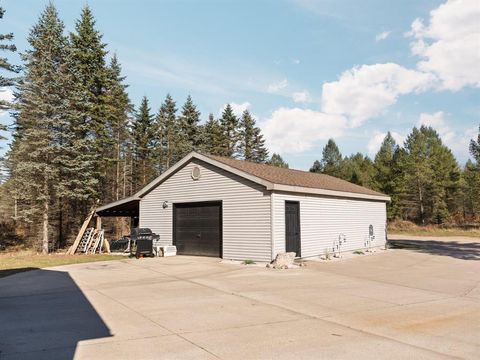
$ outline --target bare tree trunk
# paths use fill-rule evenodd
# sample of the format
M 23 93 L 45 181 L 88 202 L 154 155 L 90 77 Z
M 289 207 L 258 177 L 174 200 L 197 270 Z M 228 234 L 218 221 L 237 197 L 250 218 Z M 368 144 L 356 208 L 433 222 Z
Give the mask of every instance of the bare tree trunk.
M 418 186 L 419 196 L 420 208 L 420 210 L 421 222 L 423 226 L 425 223 L 424 212 L 423 195 L 422 189 L 420 184 L 418 183 L 417 182 Z
M 117 140 L 117 144 L 116 163 L 116 173 L 115 188 L 116 186 L 115 193 L 115 200 L 118 200 L 119 198 L 119 194 L 120 174 L 120 136 L 118 132 Z
M 49 241 L 48 230 L 49 220 L 49 216 L 48 211 L 49 213 L 49 209 L 48 196 L 44 201 L 43 222 L 43 229 L 42 250 L 42 254 L 48 254 L 49 249 L 48 248 Z

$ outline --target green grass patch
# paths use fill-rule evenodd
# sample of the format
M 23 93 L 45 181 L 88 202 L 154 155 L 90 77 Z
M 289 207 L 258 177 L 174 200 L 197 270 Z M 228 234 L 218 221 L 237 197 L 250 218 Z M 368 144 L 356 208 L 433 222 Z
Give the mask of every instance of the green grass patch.
M 125 258 L 123 256 L 106 254 L 78 255 L 67 255 L 54 253 L 46 255 L 35 254 L 27 251 L 16 252 L 0 254 L 0 278 L 17 273 L 26 271 L 55 266 L 83 263 L 112 260 L 120 260 Z
M 257 264 L 256 263 L 256 262 L 252 260 L 246 259 L 248 260 L 244 260 L 242 263 L 242 264 L 247 265 Z
M 442 225 L 432 225 L 420 226 L 408 221 L 396 221 L 388 224 L 388 230 L 389 234 L 396 235 L 425 236 L 447 237 L 451 236 L 480 237 L 480 228 L 474 226 L 466 227 Z
M 364 252 L 360 250 L 356 250 L 352 253 L 354 254 L 359 255 L 364 255 Z

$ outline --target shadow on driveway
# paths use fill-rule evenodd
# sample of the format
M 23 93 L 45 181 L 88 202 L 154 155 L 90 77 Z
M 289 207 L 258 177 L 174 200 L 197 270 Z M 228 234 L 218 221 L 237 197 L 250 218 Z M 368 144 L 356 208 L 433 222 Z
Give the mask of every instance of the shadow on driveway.
M 59 359 L 73 359 L 78 341 L 108 337 L 112 336 L 109 329 L 85 296 L 67 272 L 47 270 L 34 270 L 27 273 L 18 274 L 0 279 L 0 359 L 46 359 L 50 360 Z
M 388 247 L 394 249 L 405 249 L 434 255 L 447 256 L 464 260 L 480 260 L 480 242 L 467 242 L 448 241 L 432 240 L 420 240 L 399 239 L 395 240 L 388 240 Z

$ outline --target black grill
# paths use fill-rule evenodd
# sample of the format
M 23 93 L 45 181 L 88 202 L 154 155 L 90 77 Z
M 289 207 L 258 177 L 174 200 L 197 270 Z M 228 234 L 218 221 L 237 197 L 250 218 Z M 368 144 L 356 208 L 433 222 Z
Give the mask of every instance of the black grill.
M 135 254 L 137 258 L 141 256 L 154 256 L 153 249 L 153 242 L 159 239 L 159 235 L 155 234 L 148 228 L 134 228 L 131 233 L 131 237 L 132 243 L 136 244 L 136 249 Z

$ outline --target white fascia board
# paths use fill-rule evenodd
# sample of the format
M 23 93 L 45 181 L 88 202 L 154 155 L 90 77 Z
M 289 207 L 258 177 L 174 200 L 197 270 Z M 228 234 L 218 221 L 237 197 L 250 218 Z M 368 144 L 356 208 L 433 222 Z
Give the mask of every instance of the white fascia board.
M 296 193 L 313 194 L 330 196 L 339 197 L 349 198 L 370 200 L 390 202 L 391 200 L 389 196 L 373 195 L 357 193 L 340 191 L 330 190 L 324 189 L 303 187 L 278 184 L 274 184 L 271 190 L 276 191 L 291 192 Z

